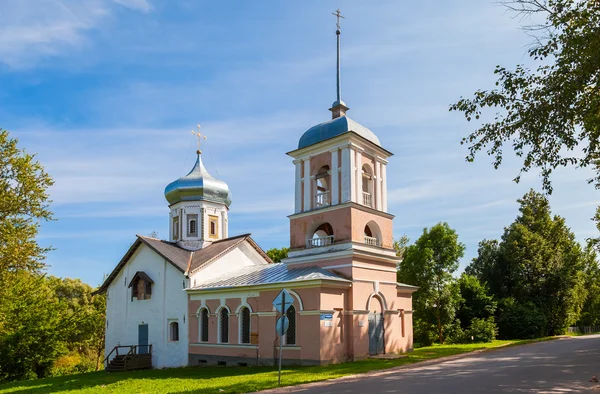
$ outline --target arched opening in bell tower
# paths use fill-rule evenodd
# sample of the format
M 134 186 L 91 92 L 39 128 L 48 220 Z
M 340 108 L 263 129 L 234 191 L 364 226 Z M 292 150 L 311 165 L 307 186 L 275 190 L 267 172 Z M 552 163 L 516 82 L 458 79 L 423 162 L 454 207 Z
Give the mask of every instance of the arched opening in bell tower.
M 330 169 L 327 164 L 319 169 L 315 177 L 316 183 L 315 206 L 317 208 L 324 206 L 330 205 L 331 198 L 330 193 Z
M 371 221 L 365 225 L 364 232 L 364 243 L 368 245 L 377 246 L 381 246 L 381 233 L 378 225 L 373 221 Z
M 325 246 L 333 244 L 334 240 L 334 235 L 332 226 L 328 223 L 322 223 L 312 232 L 312 236 L 307 239 L 307 248 Z
M 362 165 L 362 205 L 369 206 L 367 207 L 372 207 L 373 195 L 374 195 L 373 191 L 373 181 L 374 177 L 372 168 L 367 164 Z

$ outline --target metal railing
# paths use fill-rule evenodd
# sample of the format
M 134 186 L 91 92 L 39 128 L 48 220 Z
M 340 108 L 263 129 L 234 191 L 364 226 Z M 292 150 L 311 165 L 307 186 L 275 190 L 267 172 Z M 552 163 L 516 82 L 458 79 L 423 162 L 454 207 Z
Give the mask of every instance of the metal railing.
M 370 237 L 365 235 L 364 238 L 364 243 L 368 245 L 376 246 L 380 246 L 379 244 L 379 240 L 375 237 Z
M 153 353 L 152 352 L 152 344 L 147 345 L 118 345 L 114 347 L 104 359 L 102 362 L 108 364 L 112 358 L 110 356 L 114 353 L 116 353 L 115 356 L 124 355 L 149 354 Z M 129 351 L 119 353 L 119 348 L 125 348 Z M 138 353 L 138 348 L 143 351 L 139 352 Z
M 315 207 L 320 207 L 330 205 L 330 200 L 329 196 L 330 192 L 328 191 L 324 191 L 326 192 L 320 192 L 315 195 Z
M 333 235 L 329 236 L 315 238 L 312 238 L 307 240 L 307 248 L 326 246 L 333 244 Z
M 371 194 L 363 191 L 362 193 L 363 197 L 363 205 L 370 207 L 372 207 L 372 203 Z

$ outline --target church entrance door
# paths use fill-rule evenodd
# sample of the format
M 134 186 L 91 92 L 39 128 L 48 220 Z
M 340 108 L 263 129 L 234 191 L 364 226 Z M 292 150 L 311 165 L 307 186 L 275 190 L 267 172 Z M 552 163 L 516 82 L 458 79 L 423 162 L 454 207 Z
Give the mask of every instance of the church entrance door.
M 138 354 L 146 354 L 149 352 L 148 345 L 148 324 L 143 324 L 138 326 L 138 351 L 137 349 Z
M 383 319 L 383 315 L 380 313 L 370 313 L 368 318 L 369 324 L 369 354 L 372 355 L 380 354 L 384 353 L 384 340 Z

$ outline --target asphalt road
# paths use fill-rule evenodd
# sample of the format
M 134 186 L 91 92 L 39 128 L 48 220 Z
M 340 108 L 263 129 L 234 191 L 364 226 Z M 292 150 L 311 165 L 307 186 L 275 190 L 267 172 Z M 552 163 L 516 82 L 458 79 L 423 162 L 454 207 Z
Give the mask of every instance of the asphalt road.
M 552 393 L 563 393 L 600 392 L 600 384 L 588 382 L 593 375 L 600 375 L 600 335 L 590 335 L 536 343 L 481 353 L 474 356 L 427 366 L 420 366 L 383 373 L 377 375 L 293 388 L 289 388 L 286 392 L 332 394 L 365 393 L 369 394 L 382 393 Z

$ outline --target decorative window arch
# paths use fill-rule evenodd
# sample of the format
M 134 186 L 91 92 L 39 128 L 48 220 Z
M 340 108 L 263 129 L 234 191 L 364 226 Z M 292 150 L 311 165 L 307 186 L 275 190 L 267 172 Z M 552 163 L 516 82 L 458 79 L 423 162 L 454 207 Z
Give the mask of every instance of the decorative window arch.
M 198 334 L 199 338 L 198 338 L 200 342 L 208 342 L 209 336 L 209 311 L 207 307 L 202 307 L 198 314 Z
M 174 342 L 179 341 L 179 325 L 177 321 L 172 321 L 169 325 L 169 340 Z
M 229 343 L 229 316 L 230 312 L 228 308 L 225 306 L 220 309 L 218 313 L 219 327 L 219 343 Z
M 285 341 L 286 345 L 296 345 L 296 309 L 294 305 L 291 305 L 286 312 L 287 317 L 289 322 L 289 325 L 285 335 Z
M 244 305 L 240 310 L 238 314 L 239 318 L 239 343 L 246 344 L 250 344 L 250 327 L 251 323 L 250 314 L 250 309 Z
M 382 313 L 386 310 L 388 310 L 387 306 L 387 302 L 384 295 L 380 292 L 373 292 L 369 297 L 367 301 L 366 309 L 369 311 L 371 310 L 371 303 L 373 298 L 374 298 L 379 302 L 380 302 L 382 309 Z

